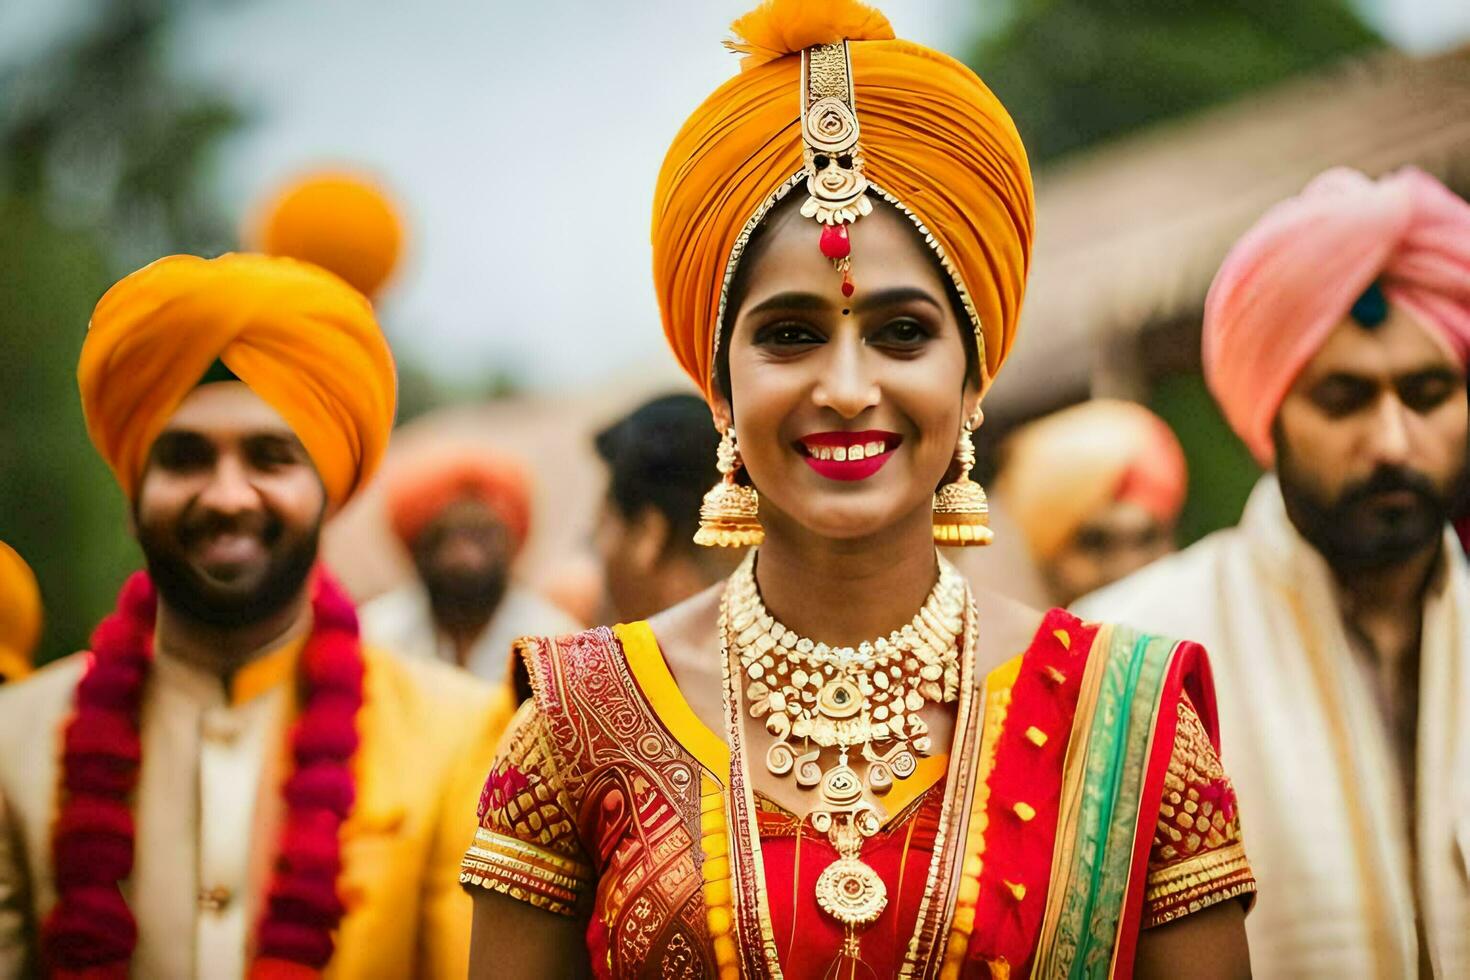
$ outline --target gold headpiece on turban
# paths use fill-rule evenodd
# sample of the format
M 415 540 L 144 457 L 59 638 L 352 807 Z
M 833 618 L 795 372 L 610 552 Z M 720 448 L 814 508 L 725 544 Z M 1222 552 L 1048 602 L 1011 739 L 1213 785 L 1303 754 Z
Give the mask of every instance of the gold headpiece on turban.
M 325 171 L 303 175 L 282 188 L 260 208 L 246 236 L 250 248 L 268 254 L 294 258 L 316 264 L 342 277 L 370 299 L 374 297 L 391 276 L 401 255 L 404 235 L 399 212 L 390 196 L 379 184 L 361 175 L 337 171 Z
M 796 187 L 806 185 L 803 213 L 841 230 L 871 208 L 871 196 L 878 196 L 909 216 L 948 273 L 973 325 L 985 380 L 995 376 L 1013 344 L 1031 251 L 1034 201 L 1029 167 L 1021 140 L 1006 110 L 974 73 L 951 57 L 896 38 L 884 15 L 854 0 L 769 0 L 731 26 L 741 40 L 728 45 L 744 54 L 741 73 L 721 86 L 687 120 L 668 151 L 656 186 L 652 230 L 655 281 L 665 334 L 680 364 L 707 395 L 713 398 L 713 366 L 730 283 L 751 236 L 770 210 Z M 846 234 L 823 231 L 823 252 L 842 267 Z
M 0 542 L 0 682 L 19 679 L 30 672 L 34 650 L 40 638 L 42 622 L 42 602 L 38 584 L 28 564 L 7 544 Z
M 291 259 L 239 253 L 206 259 L 181 254 L 160 259 L 124 278 L 107 291 L 96 306 L 80 358 L 78 377 L 88 434 L 130 499 L 134 496 L 152 444 L 185 397 L 217 359 L 281 415 L 299 437 L 314 462 L 331 501 L 340 506 L 369 479 L 381 460 L 395 415 L 396 379 L 393 358 L 366 298 L 341 279 L 317 267 Z

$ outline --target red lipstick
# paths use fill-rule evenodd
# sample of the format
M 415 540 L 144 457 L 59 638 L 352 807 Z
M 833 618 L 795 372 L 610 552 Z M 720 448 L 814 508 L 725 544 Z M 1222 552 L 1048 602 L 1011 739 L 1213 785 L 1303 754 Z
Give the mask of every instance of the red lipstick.
M 865 430 L 856 432 L 834 431 L 808 434 L 797 441 L 796 446 L 806 463 L 821 476 L 838 481 L 856 481 L 868 478 L 880 470 L 900 444 L 903 438 L 896 433 L 880 430 Z

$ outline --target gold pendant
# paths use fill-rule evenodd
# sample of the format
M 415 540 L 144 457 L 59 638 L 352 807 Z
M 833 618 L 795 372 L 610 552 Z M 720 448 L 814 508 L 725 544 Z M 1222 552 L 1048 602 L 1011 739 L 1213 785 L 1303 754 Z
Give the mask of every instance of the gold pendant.
M 823 870 L 816 883 L 816 896 L 819 906 L 828 914 L 846 926 L 855 928 L 871 924 L 881 915 L 887 904 L 886 886 L 876 871 L 856 857 L 844 857 L 837 860 Z

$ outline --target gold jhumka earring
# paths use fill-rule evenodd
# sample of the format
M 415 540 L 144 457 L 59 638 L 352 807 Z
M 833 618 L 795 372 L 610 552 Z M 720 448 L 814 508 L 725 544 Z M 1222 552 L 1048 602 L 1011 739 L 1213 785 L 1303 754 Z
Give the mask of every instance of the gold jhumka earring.
M 933 539 L 937 545 L 957 547 L 990 545 L 995 537 L 988 526 L 989 514 L 988 499 L 981 485 L 971 480 L 970 473 L 977 460 L 972 439 L 974 423 L 968 419 L 964 422 L 956 450 L 956 462 L 959 467 L 959 476 L 955 481 L 942 485 L 933 498 Z
M 764 533 L 758 519 L 759 497 L 755 488 L 736 483 L 735 475 L 742 466 L 732 426 L 722 430 L 717 453 L 717 466 L 722 478 L 704 497 L 701 505 L 699 527 L 694 537 L 695 544 L 710 547 L 744 547 L 758 545 L 763 541 Z

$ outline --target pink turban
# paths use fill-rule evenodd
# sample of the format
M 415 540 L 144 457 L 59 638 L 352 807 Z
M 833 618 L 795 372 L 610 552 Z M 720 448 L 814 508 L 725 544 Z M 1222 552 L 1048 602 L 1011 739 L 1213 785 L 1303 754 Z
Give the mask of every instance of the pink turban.
M 1378 281 L 1387 299 L 1411 312 L 1463 361 L 1470 352 L 1470 205 L 1429 175 L 1409 167 L 1376 181 L 1345 167 L 1321 173 L 1297 196 L 1272 207 L 1231 250 L 1212 284 L 1206 301 L 1203 332 L 1203 362 L 1207 382 L 1232 427 L 1263 466 L 1273 465 L 1271 428 L 1281 403 L 1298 375 L 1368 287 Z

